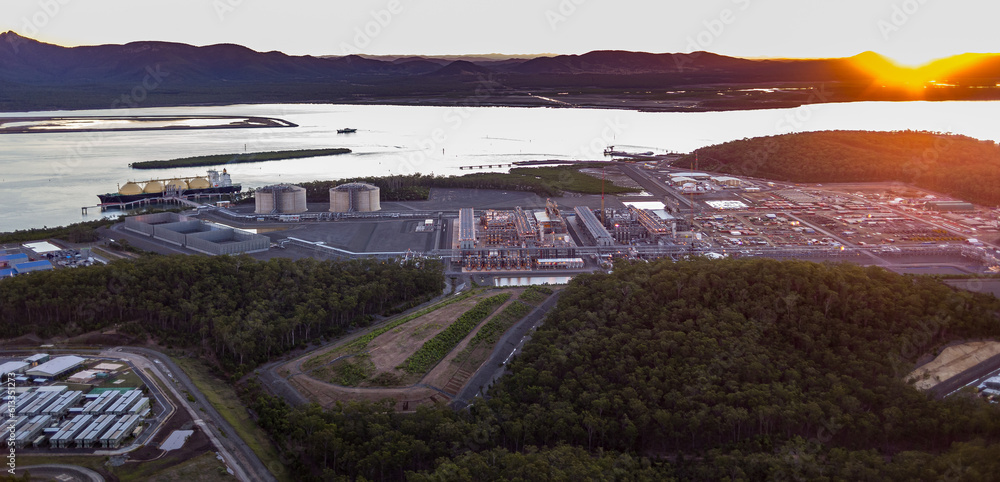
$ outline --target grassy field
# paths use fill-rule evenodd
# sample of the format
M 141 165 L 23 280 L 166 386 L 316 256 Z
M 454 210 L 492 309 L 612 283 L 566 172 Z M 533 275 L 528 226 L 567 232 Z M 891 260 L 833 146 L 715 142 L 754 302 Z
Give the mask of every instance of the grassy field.
M 351 149 L 341 148 L 329 148 L 325 149 L 316 149 L 294 150 L 247 153 L 199 156 L 166 160 L 144 161 L 136 162 L 129 165 L 134 169 L 157 169 L 164 168 L 210 166 L 292 159 L 325 156 L 350 153 Z
M 265 433 L 250 416 L 246 409 L 240 402 L 239 397 L 231 385 L 212 374 L 208 366 L 202 362 L 191 358 L 173 358 L 174 362 L 178 364 L 191 379 L 195 385 L 206 397 L 213 406 L 236 431 L 238 436 L 244 440 L 257 455 L 265 466 L 269 468 L 278 480 L 285 481 L 293 480 L 290 474 L 280 460 L 278 453 Z
M 225 465 L 218 460 L 214 452 L 210 451 L 189 459 L 183 463 L 177 465 L 175 460 L 158 460 L 125 465 L 114 469 L 115 474 L 119 476 L 122 482 L 136 481 L 161 482 L 202 482 L 231 481 L 236 479 L 227 473 Z M 122 469 L 127 469 L 122 473 L 118 473 Z

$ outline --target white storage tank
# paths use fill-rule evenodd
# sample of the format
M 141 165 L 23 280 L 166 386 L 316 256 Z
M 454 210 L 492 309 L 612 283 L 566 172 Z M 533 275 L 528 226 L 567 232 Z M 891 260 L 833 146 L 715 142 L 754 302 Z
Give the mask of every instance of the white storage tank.
M 302 213 L 307 211 L 306 200 L 306 189 L 299 186 L 284 184 L 262 187 L 255 192 L 255 213 L 260 214 L 289 214 Z
M 380 189 L 376 186 L 365 183 L 350 183 L 336 186 L 330 190 L 330 212 L 372 212 L 380 210 Z

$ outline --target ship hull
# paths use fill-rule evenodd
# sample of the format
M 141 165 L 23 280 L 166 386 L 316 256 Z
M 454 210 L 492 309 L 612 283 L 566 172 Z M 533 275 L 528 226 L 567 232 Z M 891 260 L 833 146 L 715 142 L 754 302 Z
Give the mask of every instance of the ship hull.
M 125 195 L 117 193 L 110 193 L 106 194 L 98 194 L 101 204 L 116 204 L 127 203 L 137 201 L 144 199 L 163 197 L 163 193 L 144 193 L 132 195 Z M 234 194 L 240 192 L 242 188 L 239 184 L 234 186 L 215 187 L 203 189 L 190 189 L 179 192 L 180 197 L 185 197 L 205 195 Z

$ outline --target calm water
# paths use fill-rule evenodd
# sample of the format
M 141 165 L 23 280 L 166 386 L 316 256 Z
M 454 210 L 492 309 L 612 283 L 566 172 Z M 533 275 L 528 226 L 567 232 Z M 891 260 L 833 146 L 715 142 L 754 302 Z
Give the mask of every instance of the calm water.
M 301 126 L 296 128 L 168 131 L 153 132 L 49 133 L 0 135 L 0 231 L 67 224 L 101 216 L 93 209 L 88 217 L 80 214 L 80 206 L 97 204 L 96 194 L 115 191 L 125 181 L 204 175 L 205 168 L 135 171 L 127 167 L 130 162 L 212 154 L 323 147 L 347 147 L 355 151 L 349 155 L 228 166 L 234 182 L 243 183 L 244 189 L 277 183 L 405 173 L 460 174 L 459 166 L 541 159 L 604 159 L 602 151 L 608 144 L 629 151 L 691 151 L 695 148 L 741 138 L 801 131 L 836 129 L 894 130 L 911 129 L 960 133 L 983 139 L 1000 140 L 1000 132 L 990 125 L 1000 112 L 1000 102 L 866 103 L 813 105 L 793 109 L 708 113 L 651 113 L 591 109 L 306 105 L 249 105 L 48 112 L 0 114 L 9 117 L 56 115 L 86 116 L 159 115 L 252 115 L 283 118 Z M 337 135 L 336 128 L 357 127 L 357 134 Z

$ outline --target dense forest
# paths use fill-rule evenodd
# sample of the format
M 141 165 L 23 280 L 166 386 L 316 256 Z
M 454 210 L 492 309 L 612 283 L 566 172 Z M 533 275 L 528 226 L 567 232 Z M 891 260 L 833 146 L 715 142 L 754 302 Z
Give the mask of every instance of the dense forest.
M 280 258 L 262 262 L 246 257 L 156 256 L 89 267 L 41 272 L 0 281 L 0 338 L 10 338 L 32 333 L 42 337 L 71 336 L 112 327 L 121 334 L 152 336 L 163 344 L 198 348 L 209 357 L 217 359 L 228 373 L 237 373 L 318 337 L 342 334 L 352 326 L 369 322 L 373 315 L 398 310 L 438 295 L 443 287 L 443 277 L 439 262 L 427 261 L 401 263 L 364 260 L 341 262 L 302 259 L 294 261 Z
M 989 295 L 955 291 L 933 279 L 901 276 L 873 267 L 751 259 L 618 264 L 612 274 L 579 275 L 561 297 L 557 306 L 511 365 L 511 372 L 489 391 L 491 398 L 459 413 L 445 408 L 422 408 L 414 415 L 393 413 L 389 404 L 345 404 L 326 411 L 314 406 L 292 409 L 249 383 L 243 392 L 260 421 L 290 458 L 302 481 L 362 477 L 379 480 L 525 480 L 622 479 L 645 480 L 995 480 L 1000 458 L 1000 410 L 967 392 L 939 401 L 902 381 L 920 355 L 932 353 L 955 339 L 998 337 L 1000 301 Z
M 411 201 L 428 199 L 431 188 L 454 188 L 499 190 L 533 192 L 543 197 L 561 196 L 565 191 L 589 194 L 601 194 L 602 187 L 607 194 L 638 192 L 638 189 L 616 186 L 610 182 L 602 183 L 602 180 L 578 171 L 583 167 L 605 167 L 601 163 L 581 163 L 567 166 L 547 167 L 528 167 L 512 168 L 509 173 L 475 173 L 462 176 L 438 176 L 421 174 L 355 178 L 331 181 L 315 181 L 300 184 L 307 189 L 307 201 L 312 202 L 329 202 L 329 190 L 337 185 L 350 182 L 365 182 L 379 187 L 382 201 Z
M 1000 205 L 1000 147 L 992 141 L 982 141 L 965 136 L 915 131 L 881 132 L 855 131 L 823 131 L 744 139 L 698 149 L 698 168 L 714 170 L 739 175 L 795 182 L 823 183 L 836 182 L 901 181 L 972 202 L 992 206 Z M 693 166 L 695 155 L 689 155 L 678 162 L 678 166 Z

